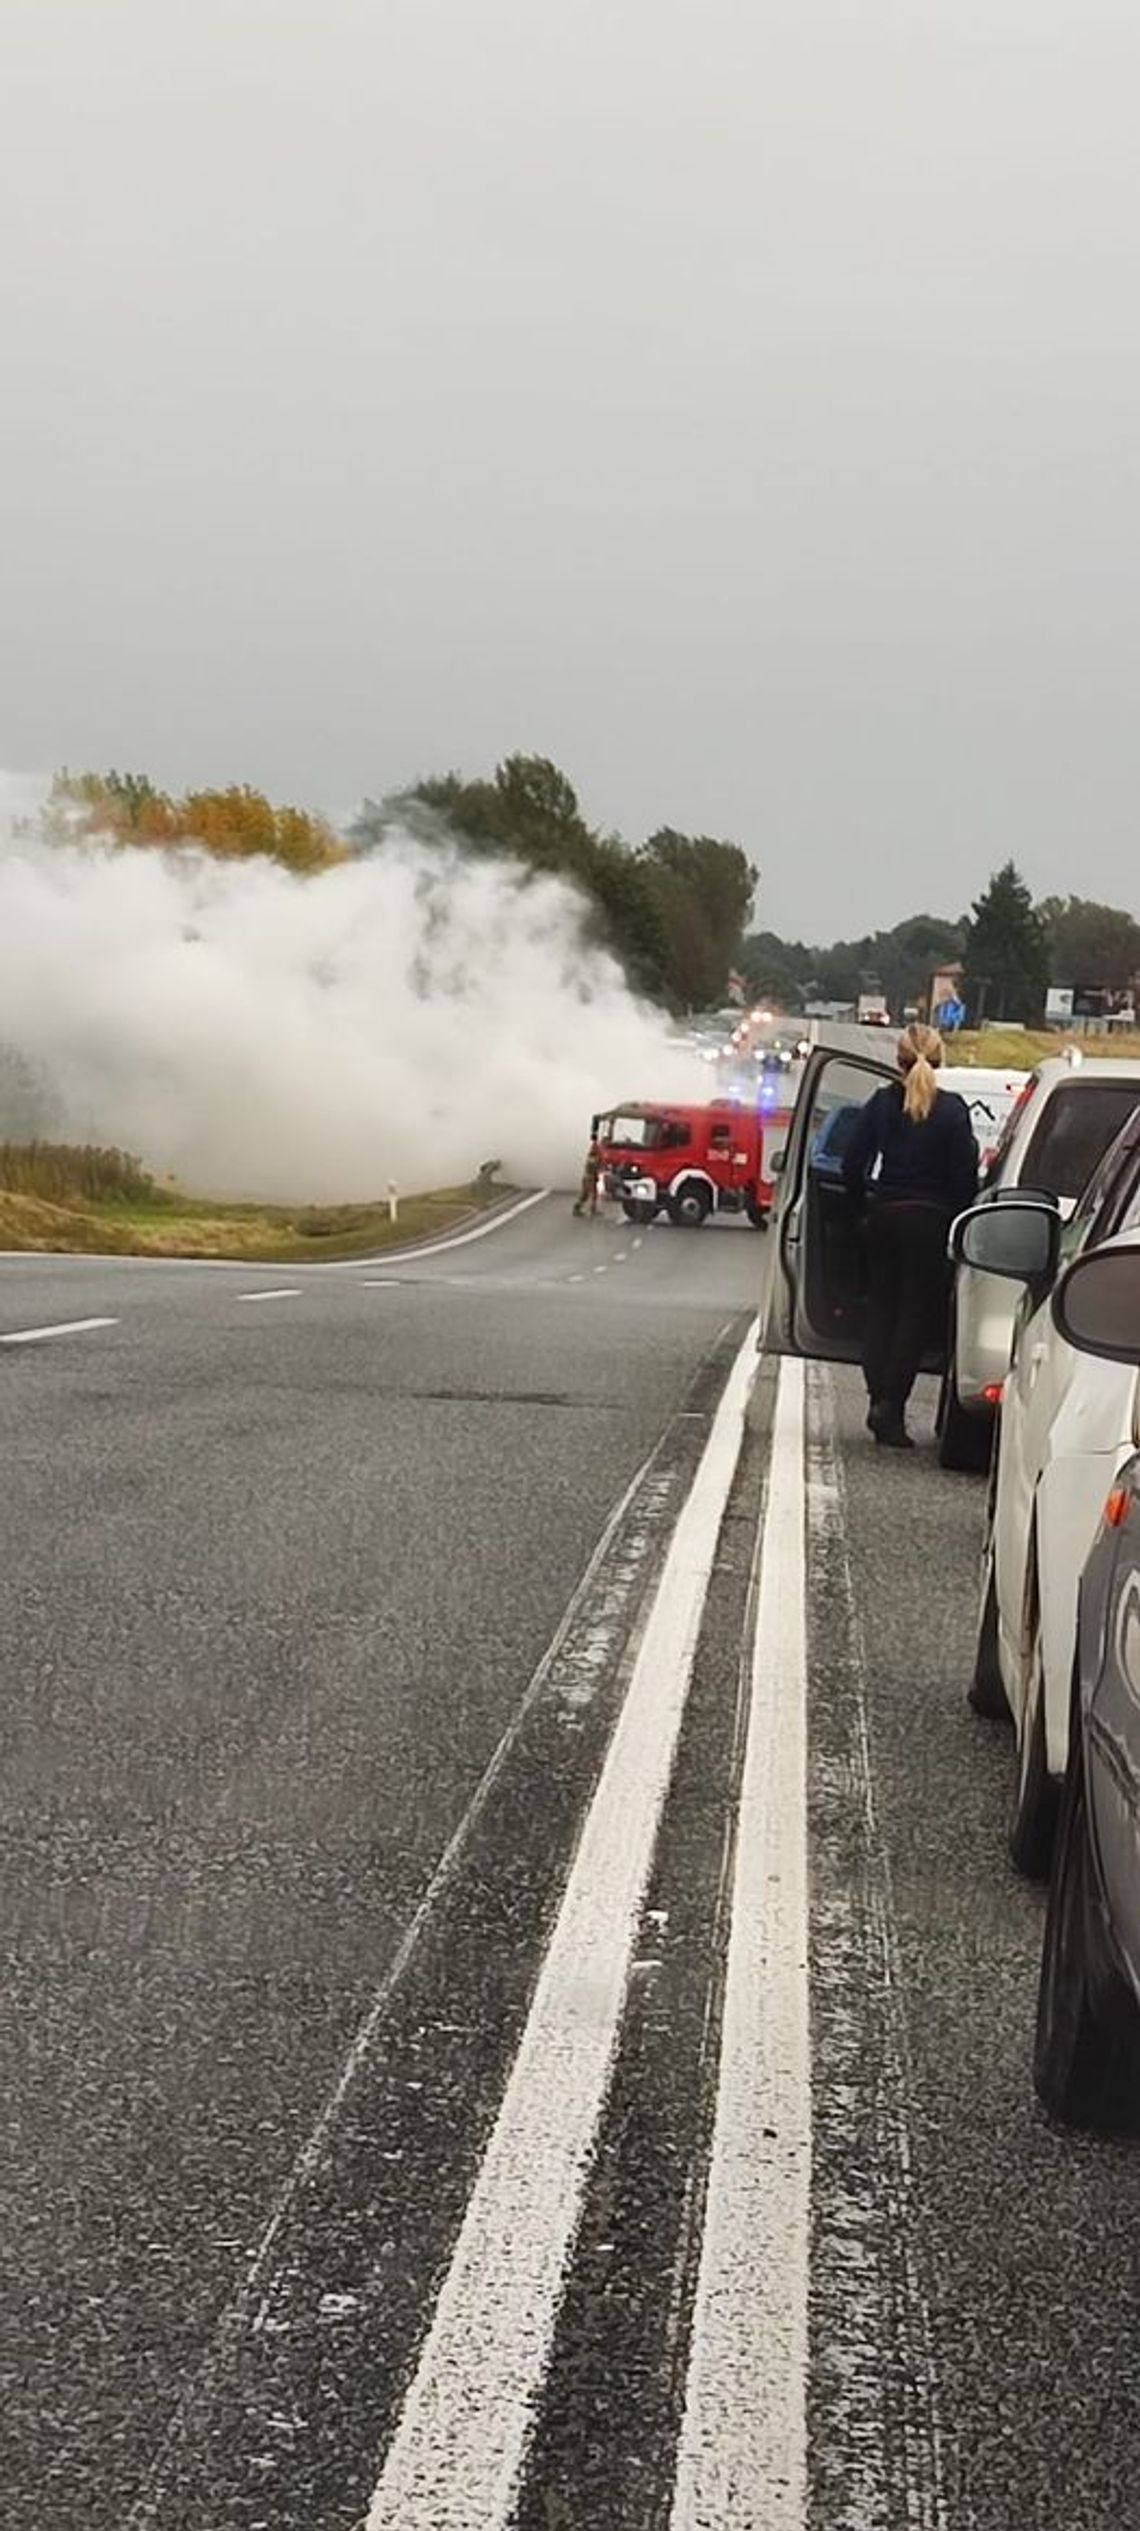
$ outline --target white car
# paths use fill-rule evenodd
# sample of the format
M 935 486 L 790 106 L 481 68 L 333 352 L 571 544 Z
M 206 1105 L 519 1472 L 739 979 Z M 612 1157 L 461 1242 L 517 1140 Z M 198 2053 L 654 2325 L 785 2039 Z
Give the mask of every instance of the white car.
M 1140 1062 L 1108 1059 L 1076 1063 L 1061 1057 L 1047 1059 L 1025 1078 L 985 1172 L 984 1200 L 1007 1200 L 1013 1192 L 1033 1190 L 1055 1202 L 1063 1219 L 1069 1218 L 1096 1165 L 1140 1100 Z M 949 1468 L 982 1470 L 988 1467 L 995 1415 L 1008 1366 L 1017 1306 L 1016 1286 L 963 1261 L 956 1272 L 949 1319 L 946 1368 L 938 1415 L 940 1462 Z M 942 1080 L 965 1095 L 963 1072 L 945 1071 Z
M 1012 1715 L 1017 1743 L 1017 1789 L 1009 1839 L 1018 1868 L 1035 1875 L 1048 1869 L 1059 1789 L 1067 1766 L 1079 1579 L 1095 1535 L 1104 1499 L 1120 1466 L 1140 1444 L 1138 1370 L 1125 1360 L 1100 1360 L 1070 1345 L 1052 1305 L 1058 1266 L 1107 1243 L 1140 1247 L 1140 1108 L 1101 1161 L 1065 1233 L 1056 1206 L 1027 1197 L 973 1208 L 955 1227 L 954 1245 L 962 1261 L 1019 1286 L 1024 1296 L 1002 1400 L 988 1512 L 972 1697 L 976 1709 L 991 1716 Z
M 965 1065 L 944 1065 L 939 1072 L 940 1085 L 962 1097 L 968 1109 L 983 1172 L 988 1172 L 995 1162 L 999 1146 L 1010 1117 L 1026 1089 L 1031 1076 L 1028 1071 Z

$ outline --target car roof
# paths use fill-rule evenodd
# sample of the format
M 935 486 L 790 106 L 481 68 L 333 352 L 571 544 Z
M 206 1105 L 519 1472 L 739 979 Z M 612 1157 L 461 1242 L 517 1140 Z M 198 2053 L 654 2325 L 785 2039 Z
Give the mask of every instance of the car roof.
M 1016 1095 L 1031 1077 L 1027 1068 L 942 1065 L 938 1076 L 941 1087 L 950 1087 L 962 1096 L 971 1092 Z
M 1086 1080 L 1110 1080 L 1130 1077 L 1140 1080 L 1140 1059 L 1121 1057 L 1082 1058 L 1078 1064 L 1071 1064 L 1065 1056 L 1044 1058 L 1034 1069 L 1033 1078 L 1036 1085 L 1052 1087 L 1062 1081 L 1080 1083 Z

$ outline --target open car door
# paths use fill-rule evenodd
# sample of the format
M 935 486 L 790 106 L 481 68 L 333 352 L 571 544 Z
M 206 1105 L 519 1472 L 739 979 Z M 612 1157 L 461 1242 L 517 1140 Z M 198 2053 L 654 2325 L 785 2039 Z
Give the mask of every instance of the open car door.
M 860 1359 L 866 1301 L 865 1245 L 859 1214 L 844 1190 L 842 1168 L 862 1108 L 882 1085 L 898 1078 L 895 1066 L 821 1047 L 809 1055 L 787 1140 L 775 1214 L 775 1252 L 763 1339 L 766 1351 L 852 1361 Z

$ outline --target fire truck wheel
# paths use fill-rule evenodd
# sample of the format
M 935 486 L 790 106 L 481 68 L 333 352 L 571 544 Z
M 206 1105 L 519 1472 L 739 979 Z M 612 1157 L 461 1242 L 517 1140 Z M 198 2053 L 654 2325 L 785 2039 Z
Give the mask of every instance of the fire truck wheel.
M 646 1200 L 623 1200 L 621 1208 L 627 1220 L 638 1225 L 647 1225 L 653 1221 L 658 1207 Z
M 710 1210 L 711 1199 L 708 1188 L 699 1180 L 693 1179 L 683 1182 L 668 1202 L 669 1216 L 676 1226 L 697 1228 L 703 1224 Z

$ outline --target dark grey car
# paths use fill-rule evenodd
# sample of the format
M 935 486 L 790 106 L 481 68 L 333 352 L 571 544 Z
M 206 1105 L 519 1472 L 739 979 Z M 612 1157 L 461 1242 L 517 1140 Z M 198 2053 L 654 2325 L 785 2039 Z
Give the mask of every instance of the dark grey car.
M 1047 2110 L 1064 2122 L 1114 2133 L 1140 2133 L 1140 1451 L 1117 1474 L 1082 1580 L 1070 1756 L 1055 1847 L 1039 1993 L 1035 2067 L 1036 2088 Z M 1140 1247 L 1095 1250 L 1075 1263 L 1054 1298 L 1068 1342 L 1101 1358 L 1140 1362 Z

